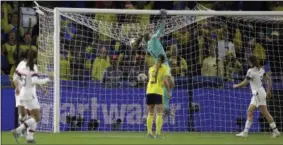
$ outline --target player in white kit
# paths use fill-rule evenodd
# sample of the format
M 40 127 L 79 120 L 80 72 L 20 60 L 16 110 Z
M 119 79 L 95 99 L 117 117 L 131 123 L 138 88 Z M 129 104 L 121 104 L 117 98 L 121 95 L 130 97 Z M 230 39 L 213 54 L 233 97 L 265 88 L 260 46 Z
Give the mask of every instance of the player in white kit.
M 30 118 L 27 120 L 17 128 L 11 131 L 18 144 L 18 137 L 21 132 L 26 129 L 28 129 L 27 135 L 26 139 L 28 143 L 34 143 L 34 140 L 33 135 L 35 131 L 37 124 L 40 120 L 40 106 L 37 98 L 36 91 L 36 85 L 40 85 L 48 83 L 50 80 L 49 78 L 39 79 L 38 76 L 38 72 L 37 67 L 35 63 L 36 59 L 36 52 L 32 50 L 28 50 L 28 56 L 26 61 L 26 65 L 22 65 L 22 66 L 16 69 L 18 79 L 22 81 L 21 82 L 22 87 L 19 93 L 20 103 L 20 104 L 24 105 L 26 109 L 30 110 Z
M 22 87 L 22 83 L 20 77 L 19 78 L 17 72 L 15 72 L 13 76 L 13 81 L 15 88 L 15 103 L 18 113 L 19 117 L 18 118 L 20 123 L 23 123 L 28 117 L 29 111 L 25 109 L 24 105 L 22 104 L 21 104 L 20 100 L 19 93 Z M 17 66 L 16 70 L 22 67 L 26 66 L 26 61 L 27 55 L 26 57 L 26 52 L 23 52 L 22 54 L 21 52 L 21 56 L 22 60 Z M 22 131 L 22 137 L 25 137 L 26 131 L 26 129 L 23 133 Z
M 246 137 L 248 136 L 248 132 L 252 124 L 253 118 L 253 114 L 256 108 L 259 108 L 262 114 L 268 121 L 273 132 L 272 137 L 276 137 L 280 136 L 280 133 L 277 128 L 272 116 L 270 114 L 267 108 L 266 99 L 267 98 L 271 98 L 271 79 L 269 75 L 267 75 L 262 67 L 260 67 L 259 62 L 255 56 L 251 56 L 250 58 L 249 56 L 249 63 L 252 67 L 247 71 L 246 79 L 245 80 L 238 84 L 234 84 L 232 88 L 239 88 L 245 86 L 249 83 L 251 88 L 252 94 L 252 98 L 248 109 L 247 118 L 244 131 L 238 134 L 235 135 L 241 137 Z M 263 78 L 267 83 L 267 94 L 262 84 Z

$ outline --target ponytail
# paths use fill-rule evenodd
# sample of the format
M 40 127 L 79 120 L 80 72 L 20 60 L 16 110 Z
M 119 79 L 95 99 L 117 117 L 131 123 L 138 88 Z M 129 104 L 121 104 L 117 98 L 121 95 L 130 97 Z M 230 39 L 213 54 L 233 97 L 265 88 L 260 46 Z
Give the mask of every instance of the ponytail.
M 159 71 L 160 66 L 161 68 L 161 64 L 159 60 L 156 64 L 156 71 L 155 75 L 157 79 L 157 77 Z
M 159 54 L 158 60 L 156 64 L 156 75 L 155 73 L 156 79 L 159 71 L 160 66 L 161 68 L 162 62 L 163 64 L 165 60 L 165 56 L 161 54 L 160 56 Z
M 261 66 L 259 62 L 259 61 L 256 56 L 250 56 L 249 59 L 249 61 L 252 65 L 252 67 L 255 67 L 259 69 L 260 71 Z
M 26 63 L 27 67 L 29 67 L 31 71 L 34 71 L 34 68 L 36 56 L 36 51 L 32 50 L 28 50 L 27 55 L 27 65 Z

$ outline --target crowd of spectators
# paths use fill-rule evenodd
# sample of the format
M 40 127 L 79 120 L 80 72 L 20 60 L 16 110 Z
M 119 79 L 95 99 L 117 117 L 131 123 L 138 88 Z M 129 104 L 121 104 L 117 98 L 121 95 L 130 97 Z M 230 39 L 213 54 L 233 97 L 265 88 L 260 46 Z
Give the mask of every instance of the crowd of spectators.
M 262 65 L 269 69 L 275 76 L 282 76 L 283 58 L 283 49 L 281 47 L 283 32 L 280 28 L 283 24 L 282 21 L 266 23 L 265 21 L 252 21 L 227 17 L 214 17 L 190 25 L 180 29 L 165 37 L 162 40 L 168 56 L 173 76 L 177 77 L 198 76 L 215 76 L 220 77 L 228 81 L 232 81 L 243 76 L 248 66 L 246 62 L 248 56 L 255 55 L 261 60 Z M 66 80 L 89 80 L 101 82 L 107 87 L 118 87 L 120 80 L 124 80 L 128 81 L 130 86 L 139 86 L 136 81 L 138 74 L 146 73 L 149 67 L 154 64 L 154 60 L 145 50 L 145 48 L 130 48 L 125 44 L 101 33 L 97 34 L 88 28 L 80 28 L 72 22 L 62 19 L 61 26 L 64 36 L 64 42 L 61 48 L 60 73 L 61 79 Z M 30 49 L 37 50 L 39 45 L 38 38 L 39 27 L 38 22 L 34 25 L 29 19 L 26 27 L 22 27 L 22 23 L 18 23 L 19 19 L 18 2 L 1 2 L 2 11 L 1 16 L 1 40 L 2 44 L 1 51 L 1 73 L 12 76 L 21 53 L 25 52 Z M 174 1 L 147 1 L 131 2 L 127 1 L 123 2 L 99 1 L 95 2 L 89 1 L 79 1 L 67 2 L 39 2 L 40 5 L 52 8 L 57 7 L 105 8 L 134 9 L 157 9 L 180 10 L 193 9 L 197 4 L 196 2 Z M 243 2 L 240 1 L 236 2 L 198 2 L 207 8 L 217 10 L 248 10 L 253 11 L 276 10 L 283 10 L 283 6 L 282 2 L 270 3 L 272 2 Z M 116 14 L 95 14 L 94 19 L 98 21 L 115 22 L 120 21 Z M 143 24 L 148 24 L 152 18 L 148 15 L 140 15 L 137 22 Z M 21 7 L 33 7 L 33 2 L 21 2 Z M 99 27 L 100 32 L 107 31 L 107 27 Z M 74 36 L 74 34 L 80 34 L 80 36 Z

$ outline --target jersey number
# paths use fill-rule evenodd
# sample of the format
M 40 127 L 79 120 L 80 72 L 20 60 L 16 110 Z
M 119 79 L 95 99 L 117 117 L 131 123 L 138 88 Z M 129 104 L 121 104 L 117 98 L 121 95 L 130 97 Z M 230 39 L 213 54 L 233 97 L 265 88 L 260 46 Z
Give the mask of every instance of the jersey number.
M 21 80 L 22 86 L 26 86 L 26 76 L 24 75 L 22 75 Z

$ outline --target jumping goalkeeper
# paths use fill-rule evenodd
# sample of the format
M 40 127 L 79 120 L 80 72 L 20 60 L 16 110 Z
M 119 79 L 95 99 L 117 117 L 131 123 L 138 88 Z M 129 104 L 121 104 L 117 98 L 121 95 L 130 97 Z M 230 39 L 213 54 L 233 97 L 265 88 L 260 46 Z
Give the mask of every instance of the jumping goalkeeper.
M 166 10 L 162 9 L 161 12 L 161 23 L 159 29 L 151 36 L 147 33 L 136 40 L 133 46 L 134 47 L 136 48 L 141 45 L 140 44 L 143 38 L 146 43 L 147 41 L 147 51 L 148 51 L 150 55 L 154 57 L 155 62 L 157 62 L 158 58 L 158 56 L 162 55 L 166 57 L 165 64 L 169 67 L 169 71 L 170 69 L 167 57 L 163 47 L 160 40 L 161 35 L 164 33 L 165 26 Z M 172 92 L 172 88 L 174 87 L 174 84 L 173 79 L 170 71 L 170 78 L 167 80 L 171 80 L 169 82 L 171 90 L 167 90 L 164 86 L 164 97 L 163 101 L 164 101 L 165 114 L 168 115 L 170 114 L 169 104 L 169 100 L 171 96 Z

